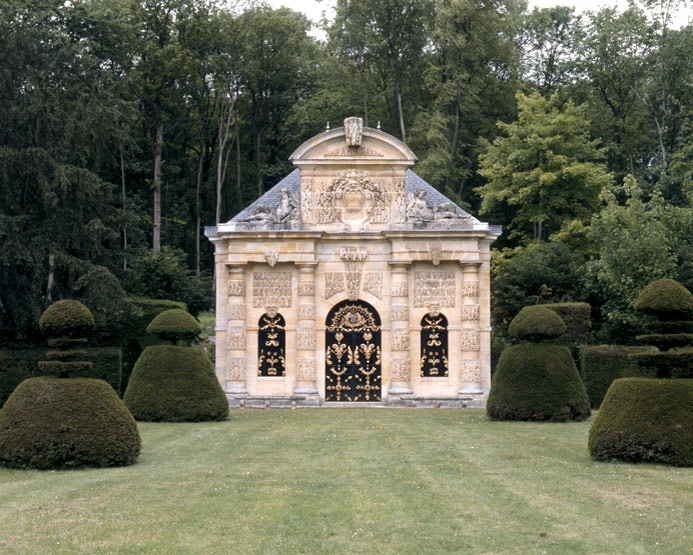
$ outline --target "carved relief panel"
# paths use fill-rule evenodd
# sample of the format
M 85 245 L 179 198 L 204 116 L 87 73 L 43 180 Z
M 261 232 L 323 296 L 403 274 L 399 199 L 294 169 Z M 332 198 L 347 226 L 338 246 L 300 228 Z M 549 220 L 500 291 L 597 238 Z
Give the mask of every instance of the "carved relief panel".
M 461 329 L 461 335 L 460 346 L 462 351 L 476 352 L 480 350 L 480 334 L 478 330 L 470 329 Z
M 257 308 L 271 305 L 277 307 L 290 307 L 292 295 L 292 272 L 253 272 L 253 306 Z
M 451 307 L 455 306 L 455 300 L 456 280 L 454 271 L 426 271 L 424 272 L 415 272 L 414 277 L 414 306 L 419 307 L 427 307 L 434 305 L 445 307 Z

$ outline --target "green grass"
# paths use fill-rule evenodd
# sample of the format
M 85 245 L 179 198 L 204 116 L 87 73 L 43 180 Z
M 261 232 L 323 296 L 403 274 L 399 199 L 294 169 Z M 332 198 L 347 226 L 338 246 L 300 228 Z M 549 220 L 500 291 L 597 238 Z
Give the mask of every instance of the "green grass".
M 47 472 L 0 469 L 0 553 L 76 552 L 81 553 L 465 553 L 690 553 L 693 548 L 693 468 L 597 463 L 588 458 L 587 435 L 591 421 L 563 424 L 488 421 L 481 410 L 323 409 L 286 411 L 234 411 L 226 422 L 189 424 L 139 424 L 144 446 L 137 465 L 125 468 Z

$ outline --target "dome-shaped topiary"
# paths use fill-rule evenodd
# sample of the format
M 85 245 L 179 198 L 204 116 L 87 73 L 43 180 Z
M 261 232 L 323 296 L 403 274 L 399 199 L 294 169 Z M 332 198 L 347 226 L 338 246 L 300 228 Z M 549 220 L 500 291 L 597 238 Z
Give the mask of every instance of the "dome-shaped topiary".
M 585 420 L 590 414 L 590 402 L 568 347 L 544 343 L 536 344 L 524 343 L 508 347 L 503 351 L 496 370 L 493 376 L 491 389 L 487 402 L 487 413 L 490 418 L 496 420 L 526 420 L 559 422 Z
M 228 401 L 218 381 L 209 357 L 202 351 L 196 348 L 167 345 L 148 346 L 141 354 L 134 367 L 123 400 L 136 419 L 147 421 L 167 421 L 171 422 L 220 420 L 228 416 L 229 408 Z
M 693 295 L 682 285 L 672 279 L 664 278 L 650 283 L 639 295 L 634 305 L 635 309 L 646 314 L 652 315 L 662 320 L 668 321 L 673 320 L 686 320 L 693 317 Z
M 192 316 L 184 310 L 180 309 L 171 309 L 160 313 L 154 318 L 147 328 L 147 332 L 158 336 L 163 339 L 175 342 L 178 341 L 191 341 L 201 333 L 202 329 L 201 324 Z
M 105 381 L 93 379 L 60 379 L 49 377 L 39 377 L 25 380 L 15 389 L 0 411 L 0 464 L 12 467 L 46 469 L 85 466 L 103 467 L 128 465 L 134 463 L 140 451 L 141 443 L 135 420 L 111 387 Z
M 83 335 L 94 327 L 94 319 L 90 310 L 83 304 L 76 300 L 67 299 L 58 301 L 50 305 L 44 312 L 39 321 L 39 328 L 47 335 L 53 337 L 77 337 Z
M 511 322 L 509 328 L 509 333 L 514 340 L 521 341 L 534 342 L 555 339 L 560 337 L 566 332 L 566 325 L 560 316 L 553 311 L 540 305 L 523 307 Z
M 589 449 L 592 457 L 598 460 L 618 459 L 629 462 L 650 462 L 681 466 L 693 466 L 693 380 L 687 379 L 670 380 L 666 379 L 622 378 L 613 382 L 605 397 L 589 433 Z

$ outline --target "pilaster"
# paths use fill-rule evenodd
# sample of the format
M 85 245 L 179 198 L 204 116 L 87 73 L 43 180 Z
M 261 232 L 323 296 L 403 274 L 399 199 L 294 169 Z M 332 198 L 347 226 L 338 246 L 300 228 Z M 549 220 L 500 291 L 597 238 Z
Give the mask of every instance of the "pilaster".
M 224 293 L 228 299 L 226 305 L 227 309 L 226 314 L 217 315 L 217 322 L 226 319 L 226 360 L 225 365 L 226 385 L 225 389 L 227 393 L 241 395 L 247 394 L 246 380 L 248 367 L 246 353 L 246 331 L 247 327 L 246 312 L 246 288 L 245 263 L 226 264 L 225 267 L 228 277 Z
M 462 297 L 460 311 L 461 326 L 460 347 L 462 352 L 461 371 L 461 384 L 460 395 L 480 395 L 484 393 L 481 383 L 481 345 L 480 322 L 481 315 L 480 296 L 480 279 L 479 272 L 481 265 L 481 260 L 461 260 L 463 278 L 461 288 Z
M 391 315 L 391 384 L 387 394 L 398 396 L 412 394 L 411 383 L 411 360 L 418 360 L 417 356 L 412 357 L 410 343 L 409 282 L 408 275 L 411 262 L 395 261 L 389 263 L 391 271 L 390 309 Z
M 299 262 L 295 264 L 298 268 L 298 309 L 297 313 L 298 319 L 296 345 L 296 387 L 293 393 L 299 395 L 318 396 L 318 391 L 316 385 L 316 293 L 315 275 L 317 262 Z

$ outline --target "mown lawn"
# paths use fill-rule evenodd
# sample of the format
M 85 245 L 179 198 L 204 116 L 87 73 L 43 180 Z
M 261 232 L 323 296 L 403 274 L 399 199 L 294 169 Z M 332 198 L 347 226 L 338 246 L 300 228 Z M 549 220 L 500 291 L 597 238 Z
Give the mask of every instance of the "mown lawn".
M 234 411 L 226 422 L 205 424 L 139 424 L 144 446 L 138 464 L 127 468 L 46 472 L 0 469 L 0 552 L 5 553 L 155 553 L 684 553 L 693 551 L 693 470 L 661 466 L 595 463 L 589 458 L 586 447 L 590 421 L 574 424 L 492 423 L 481 410 L 303 409 L 299 410 Z

